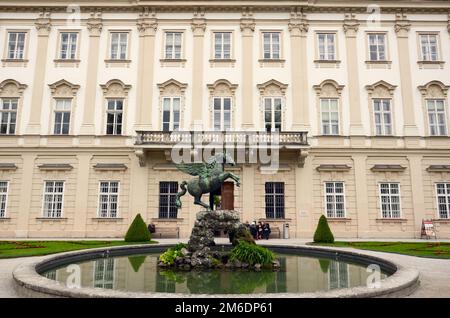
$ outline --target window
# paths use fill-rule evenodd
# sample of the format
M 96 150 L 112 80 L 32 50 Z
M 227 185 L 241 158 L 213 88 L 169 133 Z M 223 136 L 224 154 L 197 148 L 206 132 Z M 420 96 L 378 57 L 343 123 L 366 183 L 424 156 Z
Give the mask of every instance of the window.
M 77 48 L 77 42 L 78 34 L 74 32 L 63 32 L 61 33 L 60 46 L 60 56 L 59 58 L 64 60 L 67 59 L 74 59 L 76 58 Z
M 26 33 L 24 32 L 9 32 L 8 35 L 8 53 L 7 58 L 10 59 L 24 59 L 24 55 L 25 39 Z
M 328 99 L 324 98 L 320 99 L 321 103 L 321 114 L 322 130 L 322 134 L 327 135 L 339 135 L 339 116 L 338 103 L 338 99 Z
M 369 34 L 369 55 L 370 61 L 385 61 L 386 59 L 386 39 L 385 34 Z
M 5 218 L 6 216 L 7 199 L 8 187 L 8 182 L 6 181 L 0 181 L 0 218 Z
M 70 122 L 71 109 L 71 105 L 72 99 L 57 99 L 56 102 L 54 114 L 54 134 L 59 135 L 65 134 L 69 134 Z
M 0 134 L 15 134 L 17 114 L 18 98 L 2 98 L 0 101 Z
M 62 215 L 63 204 L 63 200 L 64 182 L 62 181 L 46 181 L 44 187 L 44 194 L 43 213 L 43 217 L 50 218 L 60 218 Z
M 325 182 L 326 206 L 326 214 L 327 218 L 344 218 L 345 216 L 344 183 L 342 182 Z
M 171 131 L 179 129 L 180 121 L 180 104 L 181 100 L 180 97 L 163 97 L 163 131 Z
M 400 191 L 398 183 L 380 183 L 379 186 L 381 206 L 382 218 L 400 218 L 401 214 L 400 201 Z
M 285 209 L 284 182 L 265 182 L 265 206 L 266 218 L 270 218 L 283 219 L 285 218 Z
M 118 215 L 118 203 L 119 185 L 119 181 L 101 181 L 99 187 L 100 185 L 99 196 L 99 206 L 98 217 L 103 218 L 116 218 Z
M 335 39 L 335 34 L 331 33 L 320 33 L 318 34 L 319 54 L 319 60 L 336 60 Z
M 450 217 L 450 182 L 446 183 L 437 183 L 436 186 L 436 192 L 438 208 L 439 218 L 444 219 L 449 219 Z
M 446 117 L 444 106 L 444 100 L 440 99 L 430 99 L 426 101 L 427 103 L 428 120 L 429 126 L 430 136 L 447 136 Z
M 230 59 L 231 57 L 231 32 L 215 32 L 214 35 L 214 58 L 217 59 Z
M 213 113 L 214 119 L 213 117 L 214 123 L 214 130 L 223 131 L 227 130 L 231 128 L 231 97 L 213 97 L 213 105 L 214 109 Z
M 125 60 L 127 57 L 127 51 L 128 33 L 120 32 L 112 32 L 111 35 L 110 59 L 115 60 Z
M 107 105 L 107 121 L 106 134 L 111 135 L 122 135 L 122 127 L 123 105 L 123 99 L 109 99 Z
M 433 34 L 423 34 L 421 35 L 420 36 L 420 41 L 421 53 L 422 61 L 437 61 L 438 59 L 437 35 Z
M 182 37 L 182 33 L 180 32 L 166 32 L 165 45 L 165 59 L 181 59 Z
M 349 284 L 349 266 L 347 263 L 341 262 L 334 260 L 329 260 L 330 264 L 328 274 L 329 272 L 329 290 L 333 289 L 346 288 L 350 287 Z
M 115 259 L 113 258 L 106 258 L 100 259 L 95 261 L 94 268 L 94 287 L 98 288 L 113 289 L 114 287 L 114 281 Z
M 270 97 L 264 97 L 264 114 L 265 128 L 267 132 L 276 131 L 281 131 L 282 119 L 282 102 L 281 98 L 277 97 L 276 98 Z
M 278 32 L 263 32 L 263 52 L 264 59 L 280 59 L 280 33 Z
M 175 204 L 176 195 L 178 190 L 178 182 L 167 182 L 163 181 L 165 182 L 160 182 L 159 187 L 159 218 L 177 218 L 177 214 L 178 210 Z
M 373 106 L 375 126 L 375 131 L 376 135 L 392 135 L 392 123 L 391 110 L 390 99 L 373 99 Z

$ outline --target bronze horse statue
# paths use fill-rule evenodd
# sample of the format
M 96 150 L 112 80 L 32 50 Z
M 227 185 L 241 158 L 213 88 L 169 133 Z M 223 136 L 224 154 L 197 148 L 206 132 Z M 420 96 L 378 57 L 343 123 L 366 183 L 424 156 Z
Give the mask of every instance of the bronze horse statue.
M 183 181 L 180 185 L 181 191 L 177 193 L 175 204 L 178 209 L 182 207 L 180 197 L 186 194 L 187 190 L 194 198 L 194 204 L 200 205 L 208 210 L 211 210 L 210 206 L 203 202 L 201 200 L 203 194 L 214 192 L 220 189 L 225 180 L 230 178 L 234 180 L 237 186 L 240 186 L 240 178 L 232 173 L 230 172 L 224 172 L 224 164 L 226 163 L 235 166 L 236 164 L 229 154 L 219 153 L 209 158 L 205 163 L 192 163 L 184 164 L 186 163 L 175 164 L 178 169 L 193 176 L 198 176 L 198 179 L 192 179 L 188 181 Z

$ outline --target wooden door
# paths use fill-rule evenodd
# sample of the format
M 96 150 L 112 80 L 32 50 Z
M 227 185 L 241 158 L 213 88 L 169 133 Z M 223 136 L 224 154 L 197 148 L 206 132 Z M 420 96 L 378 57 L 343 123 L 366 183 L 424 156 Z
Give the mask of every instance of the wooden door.
M 234 210 L 234 183 L 232 182 L 225 182 L 222 186 L 221 193 L 221 209 L 226 210 Z

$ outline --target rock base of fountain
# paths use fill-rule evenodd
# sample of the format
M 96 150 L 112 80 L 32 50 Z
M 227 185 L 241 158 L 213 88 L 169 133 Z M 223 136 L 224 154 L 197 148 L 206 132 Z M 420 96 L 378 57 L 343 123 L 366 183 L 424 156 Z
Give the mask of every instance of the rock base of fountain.
M 181 248 L 181 255 L 176 257 L 172 265 L 168 265 L 161 261 L 158 263 L 159 267 L 166 268 L 171 267 L 184 270 L 212 268 L 225 269 L 242 269 L 259 270 L 264 267 L 260 264 L 255 264 L 251 265 L 237 260 L 229 260 L 230 252 L 216 251 L 210 249 L 215 246 L 214 237 L 214 233 L 218 231 L 223 230 L 229 234 L 230 240 L 233 245 L 237 244 L 238 240 L 244 240 L 254 244 L 254 241 L 245 225 L 240 222 L 238 212 L 231 210 L 215 210 L 213 211 L 201 211 L 197 214 L 196 221 L 192 230 L 191 235 L 186 248 Z M 271 264 L 263 266 L 277 270 L 281 267 L 278 260 L 274 260 Z

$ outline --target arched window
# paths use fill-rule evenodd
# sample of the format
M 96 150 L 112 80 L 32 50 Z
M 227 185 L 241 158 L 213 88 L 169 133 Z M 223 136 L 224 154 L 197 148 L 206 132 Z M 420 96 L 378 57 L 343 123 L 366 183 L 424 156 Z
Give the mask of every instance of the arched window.
M 163 131 L 170 131 L 179 130 L 181 125 L 184 106 L 185 100 L 185 91 L 188 84 L 181 83 L 174 79 L 171 79 L 163 83 L 157 85 L 160 91 L 161 127 Z
M 335 80 L 324 80 L 321 84 L 312 86 L 316 91 L 318 108 L 320 113 L 319 118 L 320 134 L 325 135 L 339 135 L 342 133 L 341 124 L 342 113 L 340 105 L 341 103 L 341 92 L 344 87 L 343 85 L 339 85 Z
M 51 117 L 49 121 L 50 125 L 50 134 L 61 135 L 69 134 L 73 133 L 72 123 L 74 122 L 72 116 L 75 112 L 76 98 L 77 92 L 80 86 L 71 83 L 63 79 L 61 80 L 49 85 L 52 96 L 51 106 L 52 105 Z
M 263 121 L 264 127 L 267 132 L 280 131 L 284 129 L 285 125 L 284 121 L 285 103 L 285 93 L 288 85 L 287 85 L 273 79 L 258 85 L 257 86 L 260 92 L 260 102 L 261 108 L 263 115 Z
M 371 119 L 372 130 L 374 134 L 379 136 L 384 135 L 393 135 L 395 130 L 394 125 L 393 96 L 396 86 L 390 84 L 382 80 L 370 85 L 365 86 L 368 92 L 369 106 L 369 112 Z
M 210 94 L 210 110 L 212 121 L 212 129 L 219 131 L 225 131 L 235 127 L 234 119 L 235 99 L 235 92 L 238 84 L 232 84 L 228 81 L 224 79 L 221 79 L 214 82 L 214 84 L 207 84 Z
M 0 134 L 16 134 L 18 130 L 19 116 L 18 110 L 22 108 L 22 99 L 23 92 L 27 86 L 16 81 L 12 79 L 7 79 L 0 83 Z
M 105 133 L 108 135 L 121 135 L 125 129 L 124 124 L 124 110 L 126 109 L 126 105 L 128 93 L 132 85 L 126 85 L 121 81 L 117 79 L 109 80 L 106 84 L 101 85 L 104 95 L 106 103 L 106 126 Z
M 427 127 L 427 131 L 426 135 L 433 136 L 448 136 L 448 110 L 447 93 L 450 86 L 445 85 L 439 81 L 432 81 L 418 88 L 421 93 L 424 112 L 424 121 Z

